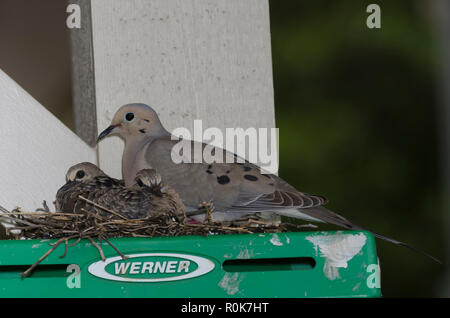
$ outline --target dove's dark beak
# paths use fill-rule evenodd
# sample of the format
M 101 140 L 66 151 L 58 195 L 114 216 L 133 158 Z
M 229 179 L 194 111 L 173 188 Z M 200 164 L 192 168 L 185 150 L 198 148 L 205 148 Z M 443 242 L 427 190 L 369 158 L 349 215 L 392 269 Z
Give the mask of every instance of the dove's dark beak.
M 104 130 L 104 131 L 100 133 L 97 139 L 97 143 L 111 133 L 116 127 L 120 126 L 120 124 L 116 124 L 118 125 L 111 125 Z

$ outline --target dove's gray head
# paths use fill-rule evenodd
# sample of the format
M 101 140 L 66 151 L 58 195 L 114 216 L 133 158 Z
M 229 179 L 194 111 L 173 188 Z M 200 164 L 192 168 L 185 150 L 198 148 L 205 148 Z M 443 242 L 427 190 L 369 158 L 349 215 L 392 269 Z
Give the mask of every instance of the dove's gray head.
M 66 182 L 72 181 L 85 182 L 83 183 L 88 182 L 92 180 L 94 178 L 101 175 L 105 175 L 104 172 L 95 165 L 91 163 L 87 162 L 83 162 L 70 167 L 66 174 Z
M 160 186 L 162 181 L 161 175 L 156 172 L 156 170 L 152 169 L 144 169 L 137 172 L 135 180 L 137 185 L 141 187 L 146 186 L 151 188 L 156 186 Z
M 97 142 L 109 135 L 116 134 L 125 139 L 130 138 L 149 137 L 156 137 L 168 134 L 162 125 L 156 112 L 148 105 L 137 103 L 125 105 L 119 108 L 115 114 L 110 126 L 103 131 L 98 137 Z

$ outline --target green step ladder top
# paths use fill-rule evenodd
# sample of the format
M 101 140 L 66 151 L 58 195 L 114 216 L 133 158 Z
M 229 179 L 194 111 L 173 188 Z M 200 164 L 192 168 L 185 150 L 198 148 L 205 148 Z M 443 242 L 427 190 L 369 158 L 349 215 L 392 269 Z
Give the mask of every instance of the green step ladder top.
M 70 241 L 66 257 L 60 258 L 65 252 L 65 243 L 57 247 L 36 269 L 29 277 L 22 279 L 19 275 L 42 256 L 56 240 L 0 240 L 0 297 L 120 297 L 179 297 L 183 298 L 194 297 L 205 298 L 228 297 L 279 297 L 290 298 L 313 297 L 380 297 L 380 275 L 374 237 L 369 231 L 331 231 L 327 232 L 302 232 L 213 235 L 207 237 L 197 236 L 140 238 L 121 238 L 109 240 L 124 254 L 131 257 L 124 261 L 106 241 L 101 244 L 107 262 L 101 261 L 98 251 L 86 238 L 71 248 Z

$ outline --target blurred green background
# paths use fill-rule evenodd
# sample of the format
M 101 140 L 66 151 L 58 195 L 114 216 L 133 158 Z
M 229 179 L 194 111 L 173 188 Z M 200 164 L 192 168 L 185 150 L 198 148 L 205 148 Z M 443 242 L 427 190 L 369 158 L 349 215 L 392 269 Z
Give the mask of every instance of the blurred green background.
M 281 1 L 271 0 L 270 4 L 276 116 L 276 122 L 280 135 L 280 175 L 302 191 L 325 195 L 330 201 L 327 207 L 370 229 L 412 245 L 444 259 L 443 230 L 443 214 L 441 210 L 437 150 L 436 104 L 437 56 L 430 1 Z M 377 240 L 381 269 L 382 291 L 385 296 L 432 296 L 437 294 L 444 267 L 407 249 Z M 366 6 L 375 2 L 381 6 L 381 29 L 366 28 Z
M 302 191 L 325 195 L 330 201 L 329 208 L 368 228 L 420 248 L 444 260 L 444 221 L 441 197 L 438 145 L 438 91 L 439 49 L 433 5 L 437 0 L 356 1 L 340 0 L 290 1 L 270 0 L 273 67 L 277 126 L 280 133 L 280 175 Z M 67 2 L 62 0 L 0 0 L 0 43 L 9 45 L 0 48 L 0 67 L 66 124 L 73 129 L 70 73 L 70 52 L 67 28 L 61 26 L 65 24 Z M 389 297 L 441 296 L 444 267 L 407 249 L 377 240 L 381 265 L 382 293 Z M 367 29 L 366 24 L 366 6 L 375 2 L 381 6 L 381 29 Z

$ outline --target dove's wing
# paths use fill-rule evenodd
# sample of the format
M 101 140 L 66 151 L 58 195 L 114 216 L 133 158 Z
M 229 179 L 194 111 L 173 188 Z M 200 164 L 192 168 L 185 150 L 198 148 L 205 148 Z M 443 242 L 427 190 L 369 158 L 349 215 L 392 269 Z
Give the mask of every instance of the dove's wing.
M 207 163 L 201 158 L 196 157 L 195 146 L 203 150 L 212 146 L 190 141 L 184 141 L 191 144 L 190 151 L 183 155 L 192 162 L 198 161 L 200 163 L 175 163 L 172 159 L 173 150 L 178 141 L 167 138 L 154 139 L 146 151 L 145 158 L 149 165 L 160 173 L 164 182 L 175 189 L 186 204 L 191 207 L 196 207 L 203 201 L 213 200 L 216 211 L 237 212 L 243 212 L 247 213 L 290 208 L 307 208 L 323 205 L 328 201 L 323 197 L 300 192 L 295 189 L 280 178 L 271 174 L 262 174 L 259 167 L 248 162 L 240 163 Z M 214 154 L 223 154 L 222 161 L 236 161 L 237 156 L 217 147 L 212 147 Z M 187 157 L 190 152 L 192 157 Z
M 85 183 L 74 181 L 69 181 L 58 190 L 56 196 L 56 205 L 57 211 L 66 212 L 72 212 L 76 210 L 79 211 L 80 208 L 85 206 L 86 202 L 80 199 L 79 196 L 82 196 L 90 200 L 92 200 L 102 195 L 106 192 L 114 188 L 119 188 L 124 187 L 123 181 L 108 177 L 109 176 L 98 176 L 89 182 Z
M 81 193 L 80 182 L 76 182 L 70 181 L 65 184 L 57 191 L 56 198 L 56 212 L 72 212 L 77 199 L 78 194 Z
M 151 196 L 138 189 L 131 189 L 123 187 L 122 188 L 112 189 L 92 199 L 92 201 L 129 219 L 145 218 L 153 209 L 152 200 Z M 99 212 L 110 216 L 116 218 L 114 215 L 99 209 Z M 94 191 L 93 195 L 95 195 Z

